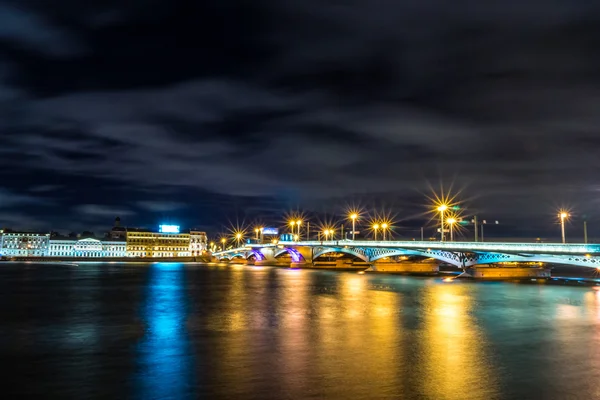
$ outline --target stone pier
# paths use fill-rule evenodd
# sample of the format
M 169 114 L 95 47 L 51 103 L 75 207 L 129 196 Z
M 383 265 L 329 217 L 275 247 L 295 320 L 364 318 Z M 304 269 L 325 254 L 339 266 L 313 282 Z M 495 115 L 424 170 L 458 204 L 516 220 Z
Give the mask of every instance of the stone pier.
M 547 278 L 551 277 L 551 272 L 550 268 L 541 266 L 505 266 L 483 265 L 476 265 L 467 269 L 467 274 L 475 279 L 492 279 L 492 280 L 532 278 Z

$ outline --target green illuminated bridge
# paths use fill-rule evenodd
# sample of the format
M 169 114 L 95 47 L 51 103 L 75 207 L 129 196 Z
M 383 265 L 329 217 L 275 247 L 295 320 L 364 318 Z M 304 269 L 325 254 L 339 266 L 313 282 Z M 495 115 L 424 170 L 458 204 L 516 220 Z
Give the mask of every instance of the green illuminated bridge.
M 600 245 L 594 244 L 525 243 L 473 242 L 369 241 L 334 240 L 330 241 L 281 241 L 275 244 L 250 244 L 230 250 L 212 253 L 218 260 L 230 260 L 234 258 L 258 261 L 263 263 L 276 262 L 278 257 L 289 255 L 293 265 L 312 264 L 314 260 L 322 256 L 340 253 L 351 255 L 367 263 L 372 264 L 381 259 L 402 256 L 429 258 L 461 268 L 465 268 L 477 265 L 511 262 L 560 264 L 596 268 L 600 268 Z

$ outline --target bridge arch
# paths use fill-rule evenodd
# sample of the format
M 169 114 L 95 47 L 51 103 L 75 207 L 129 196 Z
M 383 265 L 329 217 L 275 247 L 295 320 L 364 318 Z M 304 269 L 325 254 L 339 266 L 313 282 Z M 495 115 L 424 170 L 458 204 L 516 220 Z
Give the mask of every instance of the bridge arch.
M 382 251 L 378 251 L 370 257 L 370 261 L 373 262 L 386 257 L 403 256 L 421 256 L 427 258 L 432 258 L 455 266 L 461 268 L 463 265 L 461 254 L 442 250 L 425 250 L 425 251 L 401 249 L 377 249 Z
M 313 255 L 313 260 L 326 254 L 335 253 L 342 253 L 351 255 L 362 260 L 362 261 L 369 262 L 368 258 L 365 254 L 355 251 L 350 248 L 337 248 L 330 247 L 326 248 L 320 248 L 316 249 L 316 251 Z
M 290 248 L 286 247 L 282 249 L 281 250 L 274 253 L 274 258 L 277 258 L 286 253 L 287 253 L 291 256 L 292 262 L 297 263 L 305 262 L 306 261 L 304 257 L 299 251 L 293 248 Z

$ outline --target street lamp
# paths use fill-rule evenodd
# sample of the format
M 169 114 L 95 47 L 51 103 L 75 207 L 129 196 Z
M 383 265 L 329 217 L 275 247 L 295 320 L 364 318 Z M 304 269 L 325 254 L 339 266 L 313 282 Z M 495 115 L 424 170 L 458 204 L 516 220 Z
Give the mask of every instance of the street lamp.
M 240 245 L 240 244 L 242 237 L 242 233 L 238 233 L 240 232 L 236 233 L 235 237 L 238 248 Z
M 227 240 L 226 238 L 222 238 L 221 240 L 222 246 L 222 251 L 226 250 L 225 249 L 225 245 Z
M 448 208 L 449 207 L 445 204 L 441 204 L 443 205 L 438 206 L 436 210 L 440 212 L 441 228 L 441 241 L 443 242 L 445 238 L 444 229 L 444 213 Z
M 259 228 L 255 228 L 255 238 L 258 242 L 259 238 L 259 234 L 260 230 Z
M 376 223 L 373 225 L 374 235 L 374 240 L 377 241 L 377 232 L 380 226 L 378 223 Z
M 302 223 L 301 219 L 296 221 L 297 229 L 297 234 L 299 239 L 301 233 L 300 231 L 300 227 Z
M 455 218 L 451 217 L 447 219 L 447 222 L 450 228 L 450 240 L 452 243 L 453 239 L 453 228 L 454 224 L 458 221 Z
M 291 227 L 291 233 L 293 236 L 294 232 L 294 227 L 296 223 L 297 222 L 293 220 L 289 222 L 289 223 Z
M 384 222 L 381 226 L 382 230 L 383 237 L 383 241 L 387 240 L 386 239 L 386 231 L 388 228 L 388 224 Z
M 358 215 L 357 213 L 353 213 L 350 216 L 351 221 L 352 219 L 352 239 L 354 242 L 355 238 L 355 224 L 357 217 L 358 219 Z
M 565 218 L 566 220 L 569 216 L 569 214 L 567 212 L 563 211 L 561 211 L 559 215 L 561 222 L 562 244 L 566 243 L 565 230 Z

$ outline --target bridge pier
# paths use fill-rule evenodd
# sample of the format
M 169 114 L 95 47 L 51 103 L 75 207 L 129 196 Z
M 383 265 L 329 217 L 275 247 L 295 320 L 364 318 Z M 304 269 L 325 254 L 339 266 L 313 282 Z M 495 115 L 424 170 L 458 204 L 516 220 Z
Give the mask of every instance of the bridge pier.
M 495 280 L 512 279 L 535 278 L 551 278 L 551 268 L 540 266 L 506 266 L 484 265 L 475 265 L 466 269 L 466 274 L 472 278 L 485 280 L 486 279 Z
M 397 273 L 423 275 L 436 275 L 439 271 L 440 262 L 422 262 L 400 261 L 381 261 L 379 260 L 372 263 L 369 269 L 365 270 L 368 272 Z

